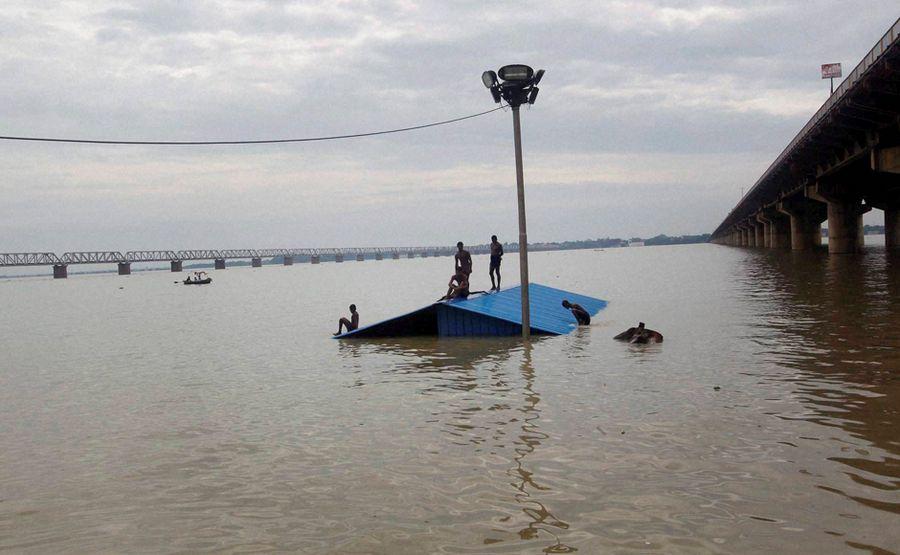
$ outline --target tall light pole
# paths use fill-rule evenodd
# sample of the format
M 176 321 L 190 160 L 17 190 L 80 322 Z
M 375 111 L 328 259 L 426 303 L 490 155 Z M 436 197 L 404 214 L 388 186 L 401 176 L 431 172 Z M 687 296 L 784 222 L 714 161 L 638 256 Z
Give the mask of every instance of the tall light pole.
M 518 205 L 520 276 L 521 285 L 522 337 L 527 340 L 530 336 L 530 313 L 526 223 L 520 117 L 519 108 L 523 103 L 534 104 L 539 90 L 537 86 L 545 71 L 540 69 L 535 73 L 531 67 L 525 65 L 517 64 L 501 67 L 498 73 L 487 71 L 482 74 L 482 81 L 491 93 L 495 102 L 499 103 L 504 99 L 512 109 L 513 117 Z

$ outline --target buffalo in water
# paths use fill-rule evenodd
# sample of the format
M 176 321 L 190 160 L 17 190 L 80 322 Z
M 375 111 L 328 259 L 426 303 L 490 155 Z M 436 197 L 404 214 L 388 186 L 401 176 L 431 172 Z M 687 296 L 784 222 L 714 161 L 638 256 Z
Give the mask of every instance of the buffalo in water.
M 637 327 L 632 327 L 625 331 L 615 336 L 614 339 L 636 344 L 655 343 L 659 343 L 663 342 L 663 335 L 656 331 L 646 328 L 644 323 L 641 321 Z

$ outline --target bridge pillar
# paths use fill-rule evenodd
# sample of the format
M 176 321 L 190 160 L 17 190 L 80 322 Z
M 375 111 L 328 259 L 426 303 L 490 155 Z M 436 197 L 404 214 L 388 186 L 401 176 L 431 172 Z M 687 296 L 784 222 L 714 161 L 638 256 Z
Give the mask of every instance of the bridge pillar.
M 320 255 L 311 255 L 310 258 L 310 263 L 313 264 L 319 264 L 320 262 Z
M 256 257 L 258 258 L 251 258 L 251 267 L 256 268 L 258 268 L 262 266 L 262 262 L 261 258 Z
M 400 253 L 398 252 L 393 252 L 392 255 L 392 259 L 396 260 L 400 259 Z
M 422 258 L 426 258 L 428 257 L 428 253 L 426 252 L 422 252 L 421 255 Z
M 825 205 L 817 201 L 800 196 L 786 199 L 777 204 L 778 211 L 789 217 L 790 235 L 790 245 L 792 250 L 810 250 L 821 246 L 821 222 L 827 218 L 827 211 Z
M 760 213 L 756 215 L 757 220 L 761 225 L 763 232 L 763 242 L 762 246 L 766 248 L 772 248 L 772 223 L 770 219 L 765 216 L 761 211 Z
M 53 265 L 53 275 L 54 279 L 62 279 L 67 278 L 67 265 L 63 264 L 58 265 Z
M 215 259 L 214 264 L 214 268 L 217 270 L 224 270 L 226 266 L 225 265 L 225 259 Z
M 334 261 L 338 263 L 342 263 L 344 259 L 342 253 L 336 253 L 334 258 L 336 259 Z
M 410 259 L 414 258 L 415 254 L 414 252 L 408 252 L 407 254 L 407 258 Z
M 839 195 L 834 186 L 818 183 L 806 191 L 811 198 L 827 203 L 828 238 L 829 254 L 849 254 L 861 252 L 864 246 L 863 214 L 870 210 L 871 206 L 863 205 L 861 197 L 848 195 Z
M 900 249 L 900 204 L 884 207 L 885 245 L 886 249 L 893 250 Z
M 745 226 L 741 226 L 741 246 L 746 247 L 750 246 L 749 235 L 749 229 Z
M 170 261 L 170 268 L 171 272 L 182 272 L 183 270 L 183 262 L 180 260 L 172 260 L 174 261 Z
M 383 254 L 380 252 L 376 252 L 375 255 L 375 260 L 383 260 Z
M 294 260 L 293 256 L 284 256 L 283 259 L 283 265 L 285 266 L 289 266 L 293 265 L 294 261 Z
M 762 223 L 757 221 L 754 225 L 754 247 L 765 247 L 765 227 Z
M 131 275 L 131 264 L 128 262 L 118 262 L 118 275 Z
M 356 256 L 356 261 L 364 261 L 365 259 L 365 257 L 363 253 L 358 253 Z

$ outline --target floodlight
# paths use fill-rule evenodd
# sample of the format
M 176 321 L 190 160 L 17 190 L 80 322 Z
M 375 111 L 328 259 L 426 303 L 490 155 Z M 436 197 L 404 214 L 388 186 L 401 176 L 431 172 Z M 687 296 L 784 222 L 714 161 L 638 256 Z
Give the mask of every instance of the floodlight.
M 499 71 L 499 76 L 503 81 L 518 82 L 524 82 L 529 80 L 533 77 L 534 73 L 533 69 L 526 65 L 518 64 L 503 66 Z
M 482 80 L 486 88 L 490 89 L 498 84 L 497 75 L 494 71 L 490 70 L 484 72 L 482 76 Z

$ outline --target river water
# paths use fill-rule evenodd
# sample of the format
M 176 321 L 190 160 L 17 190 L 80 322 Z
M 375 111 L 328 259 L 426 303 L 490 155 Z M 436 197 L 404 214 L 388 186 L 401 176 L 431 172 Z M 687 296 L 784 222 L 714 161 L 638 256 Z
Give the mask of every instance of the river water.
M 32 553 L 139 552 L 289 552 L 325 554 L 522 553 L 889 553 L 900 549 L 900 259 L 875 246 L 860 256 L 777 252 L 705 245 L 533 253 L 531 280 L 610 301 L 588 329 L 523 345 L 519 339 L 412 339 L 339 341 L 329 338 L 348 303 L 357 303 L 364 325 L 426 304 L 440 295 L 453 266 L 450 257 L 217 270 L 209 287 L 182 287 L 169 272 L 1 280 L 0 298 L 0 551 Z M 666 335 L 661 345 L 631 346 L 610 338 L 640 320 Z M 487 259 L 476 256 L 473 289 L 488 289 Z M 518 281 L 514 254 L 503 263 L 508 285 Z

